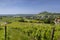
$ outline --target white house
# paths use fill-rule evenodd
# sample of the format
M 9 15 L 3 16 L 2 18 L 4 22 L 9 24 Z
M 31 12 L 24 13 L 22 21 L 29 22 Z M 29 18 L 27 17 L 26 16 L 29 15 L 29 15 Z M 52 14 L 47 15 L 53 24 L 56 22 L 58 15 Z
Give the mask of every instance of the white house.
M 60 22 L 60 18 L 56 18 L 54 21 L 55 24 L 59 24 Z

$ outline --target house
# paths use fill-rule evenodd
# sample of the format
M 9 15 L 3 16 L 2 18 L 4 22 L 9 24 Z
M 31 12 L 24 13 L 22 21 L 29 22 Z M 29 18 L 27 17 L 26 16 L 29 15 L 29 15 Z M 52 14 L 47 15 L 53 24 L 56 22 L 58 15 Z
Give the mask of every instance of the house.
M 60 18 L 56 18 L 54 21 L 55 24 L 59 24 L 60 22 Z

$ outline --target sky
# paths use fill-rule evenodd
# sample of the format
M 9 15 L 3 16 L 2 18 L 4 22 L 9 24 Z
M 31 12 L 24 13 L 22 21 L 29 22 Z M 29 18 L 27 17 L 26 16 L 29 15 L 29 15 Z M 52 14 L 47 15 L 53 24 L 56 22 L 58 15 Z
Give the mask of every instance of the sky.
M 56 12 L 60 13 L 60 0 L 0 0 L 0 14 L 35 14 L 45 11 L 52 12 Z

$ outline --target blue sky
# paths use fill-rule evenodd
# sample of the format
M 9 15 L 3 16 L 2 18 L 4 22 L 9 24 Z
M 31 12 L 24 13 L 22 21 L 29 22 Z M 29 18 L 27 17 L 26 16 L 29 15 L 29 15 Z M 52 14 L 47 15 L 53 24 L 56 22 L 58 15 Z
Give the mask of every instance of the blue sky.
M 60 0 L 0 0 L 0 14 L 36 14 L 40 12 L 46 11 L 53 12 L 60 12 Z

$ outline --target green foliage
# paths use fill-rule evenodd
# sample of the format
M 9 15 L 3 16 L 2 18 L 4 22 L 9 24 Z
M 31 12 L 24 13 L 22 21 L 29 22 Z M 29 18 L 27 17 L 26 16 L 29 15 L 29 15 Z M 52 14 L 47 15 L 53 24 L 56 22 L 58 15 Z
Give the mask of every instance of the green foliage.
M 10 38 L 11 40 L 15 40 L 18 39 L 18 40 L 51 40 L 51 31 L 52 31 L 52 28 L 53 26 L 49 24 L 37 24 L 37 23 L 19 23 L 19 22 L 14 22 L 14 23 L 8 25 L 8 32 L 10 34 L 11 37 Z M 58 37 L 58 35 L 57 36 L 55 35 L 54 39 L 56 40 L 56 39 L 59 39 L 57 38 Z M 19 25 L 19 24 L 21 24 Z M 14 24 L 14 25 L 13 24 Z M 12 25 L 13 25 L 13 26 Z M 59 26 L 60 26 L 60 25 Z M 55 33 L 56 34 L 56 33 Z M 14 37 L 13 37 L 14 36 Z M 22 38 L 21 38 L 22 37 Z M 56 38 L 55 38 L 56 37 Z
M 8 35 L 7 33 L 7 39 L 12 40 L 51 40 L 51 35 L 52 37 L 51 32 L 52 34 L 52 28 L 54 25 L 48 24 L 35 23 L 30 23 L 18 22 L 12 22 L 12 23 L 7 25 L 7 29 L 8 27 L 7 31 Z M 55 25 L 55 27 L 54 40 L 58 40 L 60 37 L 60 31 L 59 31 L 60 29 L 60 25 Z M 1 28 L 0 33 L 0 40 L 4 40 L 4 27 L 1 27 L 0 30 Z
M 39 19 L 39 17 L 37 17 L 36 19 L 28 19 L 24 17 L 24 18 L 20 18 L 20 17 L 6 17 L 6 16 L 0 18 L 0 40 L 4 40 L 4 35 L 5 33 L 4 32 L 6 30 L 4 29 L 4 25 L 1 25 L 1 24 L 4 24 L 4 22 L 7 22 L 8 24 L 7 24 L 8 29 L 7 29 L 7 40 L 51 40 L 51 37 L 52 35 L 51 34 L 52 33 L 52 27 L 54 27 L 55 26 L 55 32 L 54 32 L 54 40 L 60 40 L 60 25 L 59 24 L 58 25 L 51 25 L 53 23 L 54 19 L 56 18 L 51 15 L 51 17 L 48 17 L 46 18 L 46 15 L 45 15 L 45 17 L 43 17 L 43 19 Z M 48 14 L 48 12 L 45 12 L 43 14 Z M 44 23 L 49 23 L 49 24 L 44 24 Z M 50 23 L 51 23 L 51 24 Z

